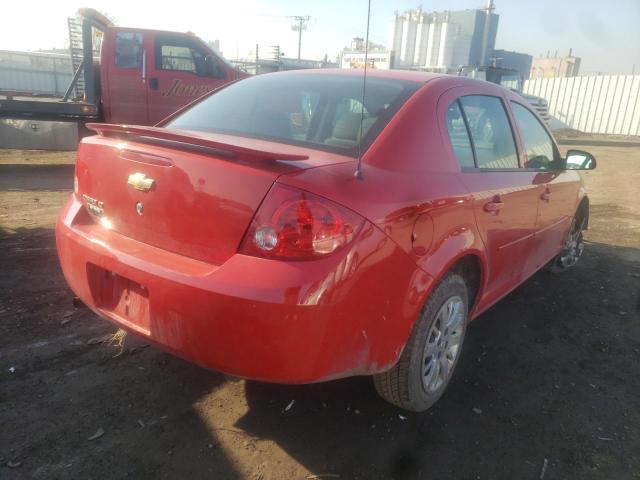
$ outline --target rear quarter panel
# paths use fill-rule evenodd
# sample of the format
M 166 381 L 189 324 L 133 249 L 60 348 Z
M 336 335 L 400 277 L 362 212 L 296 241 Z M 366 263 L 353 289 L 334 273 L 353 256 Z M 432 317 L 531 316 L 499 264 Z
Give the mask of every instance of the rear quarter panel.
M 449 82 L 441 82 L 437 79 L 429 82 L 408 101 L 386 127 L 363 157 L 363 181 L 354 177 L 356 161 L 283 176 L 278 181 L 323 195 L 352 209 L 365 217 L 392 239 L 413 262 L 417 271 L 422 271 L 437 282 L 458 259 L 466 255 L 475 255 L 483 265 L 486 261 L 483 244 L 477 232 L 471 196 L 460 179 L 459 167 L 453 158 L 449 143 L 444 144 L 436 109 L 437 99 Z M 419 302 L 420 307 L 426 301 L 429 291 L 424 291 Z M 420 308 L 415 308 L 411 324 L 415 319 Z

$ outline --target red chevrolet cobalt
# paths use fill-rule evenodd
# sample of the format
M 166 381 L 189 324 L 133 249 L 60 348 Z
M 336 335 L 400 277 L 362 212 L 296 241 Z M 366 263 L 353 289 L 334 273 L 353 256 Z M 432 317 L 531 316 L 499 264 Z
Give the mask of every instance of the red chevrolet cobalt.
M 379 394 L 397 406 L 414 411 L 427 410 L 443 393 L 459 360 L 467 324 L 544 266 L 561 271 L 575 264 L 583 250 L 582 231 L 588 223 L 589 205 L 578 170 L 595 168 L 595 160 L 588 152 L 570 151 L 564 159 L 546 127 L 521 97 L 496 85 L 466 78 L 398 71 L 369 72 L 364 95 L 362 71 L 291 71 L 252 77 L 224 87 L 153 127 L 98 124 L 88 125 L 99 134 L 84 139 L 79 146 L 74 193 L 59 216 L 56 245 L 65 277 L 75 294 L 97 314 L 176 355 L 212 369 L 247 378 L 280 383 L 318 382 L 354 375 L 372 375 Z

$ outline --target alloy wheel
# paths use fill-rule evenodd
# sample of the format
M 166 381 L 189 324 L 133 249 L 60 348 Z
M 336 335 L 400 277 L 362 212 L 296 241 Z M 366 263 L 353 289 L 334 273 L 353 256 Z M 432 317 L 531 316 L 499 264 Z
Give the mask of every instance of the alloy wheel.
M 446 385 L 453 372 L 453 368 L 461 349 L 461 343 L 464 331 L 465 313 L 465 306 L 463 300 L 458 296 L 452 296 L 445 301 L 439 310 L 433 323 L 430 328 L 424 348 L 422 368 L 422 384 L 425 391 L 429 394 L 433 394 Z

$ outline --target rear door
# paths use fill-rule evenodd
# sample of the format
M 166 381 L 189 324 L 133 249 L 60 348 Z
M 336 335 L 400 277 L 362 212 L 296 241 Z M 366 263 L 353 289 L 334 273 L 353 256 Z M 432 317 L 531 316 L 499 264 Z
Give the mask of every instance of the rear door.
M 151 124 L 156 124 L 182 107 L 208 92 L 228 82 L 232 79 L 229 71 L 217 57 L 194 37 L 188 35 L 174 34 L 155 34 L 152 41 L 153 46 L 147 67 L 148 83 L 148 90 L 149 120 Z
M 146 84 L 144 78 L 145 58 L 145 34 L 138 31 L 130 31 L 118 29 L 114 31 L 114 35 L 111 41 L 112 48 L 106 50 L 110 52 L 108 60 L 108 75 L 104 77 L 106 81 L 107 95 L 105 105 L 105 117 L 109 123 L 120 123 L 148 125 Z
M 536 223 L 538 187 L 535 182 L 535 173 L 520 168 L 515 137 L 510 124 L 504 98 L 499 95 L 477 95 L 469 86 L 452 90 L 442 98 L 447 104 L 447 127 L 454 153 L 461 168 L 460 178 L 472 195 L 478 228 L 486 249 L 489 262 L 487 276 L 487 291 L 480 309 L 496 301 L 524 279 L 528 274 L 526 267 Z
M 563 170 L 559 152 L 549 133 L 537 118 L 526 105 L 512 101 L 511 107 L 523 147 L 524 165 L 527 170 L 536 173 L 536 181 L 540 186 L 538 216 L 536 222 L 536 230 L 528 268 L 537 269 L 541 267 L 554 257 L 561 249 L 569 229 L 576 208 L 580 185 L 579 176 L 576 172 Z

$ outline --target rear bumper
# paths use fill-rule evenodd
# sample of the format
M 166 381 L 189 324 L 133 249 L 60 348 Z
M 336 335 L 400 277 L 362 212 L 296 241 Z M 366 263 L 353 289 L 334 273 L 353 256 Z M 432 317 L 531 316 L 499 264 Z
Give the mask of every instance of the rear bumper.
M 212 369 L 243 377 L 281 383 L 306 383 L 354 375 L 375 373 L 386 370 L 397 361 L 426 292 L 431 287 L 432 279 L 418 269 L 409 257 L 375 227 L 368 225 L 351 247 L 321 260 L 306 262 L 285 262 L 262 259 L 236 254 L 219 266 L 192 259 L 135 241 L 90 222 L 80 202 L 73 195 L 60 214 L 56 228 L 58 254 L 66 280 L 76 295 L 99 315 L 122 327 L 145 337 L 152 343 L 176 355 Z

